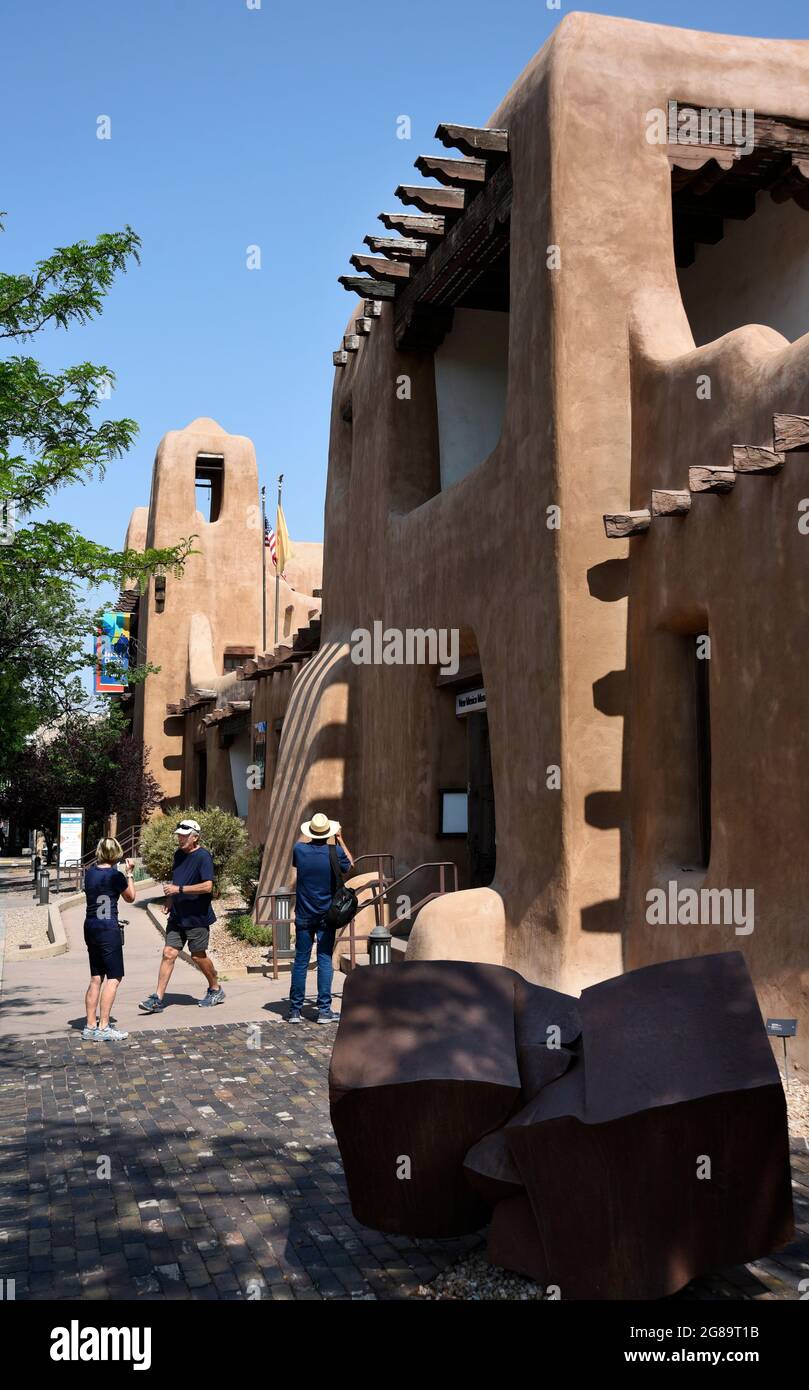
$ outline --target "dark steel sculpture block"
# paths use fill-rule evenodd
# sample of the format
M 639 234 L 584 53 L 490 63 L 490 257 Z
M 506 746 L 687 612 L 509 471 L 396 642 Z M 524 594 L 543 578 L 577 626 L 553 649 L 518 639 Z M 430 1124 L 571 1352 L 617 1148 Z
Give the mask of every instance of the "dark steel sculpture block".
M 581 1021 L 577 1000 L 573 997 L 545 987 L 531 984 L 518 975 L 515 996 L 515 1025 L 517 1052 L 524 1101 L 531 1099 L 545 1086 L 564 1074 L 576 1053 L 581 1032 Z
M 487 1244 L 487 1258 L 492 1265 L 507 1269 L 535 1281 L 544 1288 L 550 1283 L 544 1252 L 530 1202 L 526 1193 L 499 1200 L 494 1209 Z
M 785 1099 L 744 958 L 737 952 L 696 957 L 645 968 L 591 987 L 582 993 L 583 1059 L 543 1090 L 507 1125 L 508 1144 L 527 1189 L 550 1281 L 560 1286 L 562 1298 L 655 1298 L 673 1293 L 697 1275 L 764 1255 L 790 1240 L 793 1227 Z
M 359 1221 L 378 1230 L 415 1236 L 444 1236 L 475 1231 L 488 1220 L 489 1208 L 464 1179 L 463 1160 L 470 1147 L 486 1134 L 502 1126 L 520 1101 L 520 1080 L 515 1047 L 514 996 L 517 975 L 499 966 L 434 960 L 366 968 L 353 972 L 346 984 L 329 1077 L 332 1122 L 344 1164 L 352 1210 Z
M 504 1129 L 500 1129 L 480 1140 L 469 1150 L 464 1159 L 464 1173 L 471 1188 L 492 1206 L 514 1196 L 524 1195 L 525 1191 L 523 1182 L 515 1162 L 511 1155 Z

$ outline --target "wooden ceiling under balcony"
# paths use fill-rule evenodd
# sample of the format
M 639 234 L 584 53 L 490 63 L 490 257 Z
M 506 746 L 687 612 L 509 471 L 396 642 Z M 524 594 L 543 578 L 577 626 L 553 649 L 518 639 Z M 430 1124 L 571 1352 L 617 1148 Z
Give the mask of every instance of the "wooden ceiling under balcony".
M 809 210 L 809 123 L 787 118 L 755 115 L 752 124 L 752 148 L 747 154 L 741 146 L 711 138 L 699 143 L 669 143 L 668 152 L 671 174 L 675 263 L 682 269 L 694 263 L 698 244 L 714 245 L 723 238 L 726 219 L 745 220 L 755 213 L 758 193 L 767 192 L 778 203 L 794 199 L 802 209 Z M 695 109 L 679 103 L 677 113 L 689 113 Z M 720 136 L 720 126 L 715 120 L 711 136 Z M 726 139 L 731 126 L 725 125 Z

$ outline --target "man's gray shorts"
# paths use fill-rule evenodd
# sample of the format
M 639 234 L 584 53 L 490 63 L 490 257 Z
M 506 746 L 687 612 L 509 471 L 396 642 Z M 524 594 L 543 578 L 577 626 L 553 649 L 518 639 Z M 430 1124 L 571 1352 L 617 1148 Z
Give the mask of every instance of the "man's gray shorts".
M 187 946 L 191 954 L 202 954 L 207 952 L 210 934 L 210 927 L 201 921 L 188 920 L 182 923 L 170 922 L 166 929 L 165 944 L 180 951 Z

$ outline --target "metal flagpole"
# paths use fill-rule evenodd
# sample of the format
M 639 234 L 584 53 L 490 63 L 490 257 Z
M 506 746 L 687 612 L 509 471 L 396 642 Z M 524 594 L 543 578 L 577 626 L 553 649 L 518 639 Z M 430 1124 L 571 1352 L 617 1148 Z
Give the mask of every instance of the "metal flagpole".
M 266 486 L 261 487 L 262 525 L 261 551 L 262 555 L 262 653 L 267 650 L 266 635 L 266 562 L 267 540 L 266 505 Z
M 280 595 L 280 575 L 278 569 L 278 563 L 276 559 L 275 602 L 275 613 L 274 642 L 277 647 L 279 638 L 279 617 Z M 277 504 L 279 511 L 281 506 L 281 500 L 283 479 L 284 475 L 282 473 L 278 478 L 278 499 Z M 278 517 L 276 517 L 276 555 L 278 555 L 279 540 L 278 535 Z

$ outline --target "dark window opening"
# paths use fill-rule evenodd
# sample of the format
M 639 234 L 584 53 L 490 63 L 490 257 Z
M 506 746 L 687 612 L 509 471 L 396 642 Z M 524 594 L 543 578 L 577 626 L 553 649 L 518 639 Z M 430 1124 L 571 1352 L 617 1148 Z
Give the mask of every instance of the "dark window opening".
M 711 843 L 711 740 L 710 717 L 710 645 L 706 634 L 693 638 L 694 652 L 695 731 L 698 840 L 700 867 L 707 867 L 710 861 Z
M 224 468 L 224 456 L 201 453 L 197 455 L 195 474 L 195 506 L 207 523 L 213 523 L 219 518 L 222 504 Z
M 793 342 L 806 333 L 809 325 L 802 297 L 794 292 L 809 259 L 809 179 L 806 174 L 809 151 L 809 122 L 750 111 L 713 107 L 697 108 L 671 102 L 668 117 L 668 155 L 671 171 L 673 246 L 683 304 L 697 345 L 704 345 L 745 324 L 764 324 Z
M 196 805 L 200 810 L 205 809 L 206 805 L 207 779 L 207 751 L 205 747 L 195 748 L 195 761 Z
M 223 673 L 235 671 L 247 661 L 255 656 L 255 648 L 251 646 L 229 646 L 224 649 L 223 660 Z

